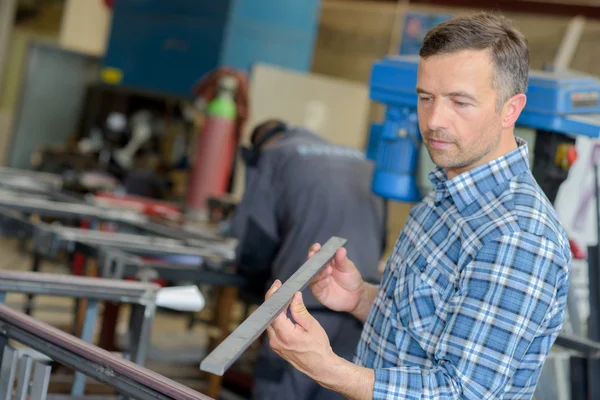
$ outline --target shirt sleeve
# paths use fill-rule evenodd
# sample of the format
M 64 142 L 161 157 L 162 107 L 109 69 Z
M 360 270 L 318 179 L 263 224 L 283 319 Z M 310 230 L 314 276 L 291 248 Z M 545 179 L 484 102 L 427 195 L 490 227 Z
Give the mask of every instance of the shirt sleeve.
M 565 257 L 557 245 L 544 238 L 520 232 L 500 237 L 484 245 L 462 272 L 456 285 L 457 289 L 448 306 L 453 310 L 449 315 L 445 327 L 435 348 L 435 368 L 425 369 L 410 366 L 375 370 L 374 399 L 470 399 L 477 400 L 502 398 L 510 380 L 526 354 L 537 362 L 545 358 L 558 334 L 562 324 L 568 283 L 569 259 Z M 541 345 L 531 346 L 538 336 L 546 336 Z

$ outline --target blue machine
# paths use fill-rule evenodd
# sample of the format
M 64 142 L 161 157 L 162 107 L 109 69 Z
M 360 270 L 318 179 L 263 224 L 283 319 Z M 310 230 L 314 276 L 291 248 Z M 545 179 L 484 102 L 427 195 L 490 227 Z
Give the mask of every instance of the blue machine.
M 417 185 L 418 157 L 422 141 L 418 126 L 416 85 L 419 56 L 389 56 L 374 64 L 370 84 L 370 98 L 387 106 L 385 121 L 372 125 L 366 156 L 374 161 L 376 165 L 372 186 L 373 192 L 385 198 L 405 202 L 416 202 L 422 198 Z M 534 175 L 552 202 L 560 185 L 567 175 L 563 168 L 555 168 L 557 173 L 547 172 L 553 168 L 556 149 L 564 143 L 574 144 L 573 136 L 600 137 L 600 81 L 589 76 L 572 72 L 556 73 L 531 70 L 529 82 L 527 104 L 517 122 L 519 126 L 537 129 Z M 536 176 L 536 170 L 540 175 L 547 174 L 554 176 Z M 538 145 L 539 141 L 544 141 L 543 145 Z
M 145 91 L 187 98 L 191 98 L 193 85 L 206 73 L 222 65 L 247 71 L 258 61 L 302 72 L 310 70 L 319 21 L 321 0 L 120 0 L 114 2 L 113 16 L 106 54 L 102 62 L 101 78 L 105 83 L 135 88 Z

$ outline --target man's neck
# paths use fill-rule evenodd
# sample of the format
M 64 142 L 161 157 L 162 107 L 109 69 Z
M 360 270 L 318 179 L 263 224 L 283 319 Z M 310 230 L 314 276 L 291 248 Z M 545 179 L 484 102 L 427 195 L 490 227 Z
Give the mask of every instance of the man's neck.
M 511 128 L 510 134 L 503 133 L 497 146 L 485 156 L 476 162 L 466 167 L 455 169 L 445 169 L 448 179 L 452 179 L 457 176 L 470 170 L 490 162 L 498 158 L 502 157 L 518 148 L 518 145 L 514 136 L 513 130 Z

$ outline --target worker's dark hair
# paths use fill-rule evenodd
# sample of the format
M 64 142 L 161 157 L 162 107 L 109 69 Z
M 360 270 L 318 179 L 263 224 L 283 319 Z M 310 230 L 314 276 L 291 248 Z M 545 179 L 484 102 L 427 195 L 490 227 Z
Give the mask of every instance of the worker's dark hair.
M 420 52 L 420 57 L 425 58 L 436 55 L 448 54 L 464 50 L 479 50 L 490 49 L 494 65 L 494 77 L 493 86 L 498 92 L 497 106 L 499 110 L 509 98 L 517 94 L 526 93 L 528 84 L 529 64 L 529 53 L 527 41 L 523 34 L 513 26 L 509 20 L 502 16 L 484 12 L 480 12 L 473 15 L 453 18 L 434 27 L 426 34 Z
M 251 145 L 254 147 L 261 142 L 263 142 L 262 138 L 263 139 L 268 132 L 270 137 L 272 135 L 270 134 L 281 133 L 286 130 L 286 126 L 284 122 L 276 119 L 269 119 L 257 125 L 253 130 L 251 134 L 250 141 Z

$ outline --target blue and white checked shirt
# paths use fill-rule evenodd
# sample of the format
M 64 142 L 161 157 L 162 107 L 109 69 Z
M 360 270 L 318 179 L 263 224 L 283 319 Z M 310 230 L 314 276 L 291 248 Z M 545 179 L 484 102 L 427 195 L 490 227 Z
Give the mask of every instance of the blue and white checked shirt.
M 517 137 L 518 148 L 507 155 L 448 180 L 442 169 L 436 169 L 429 175 L 436 189 L 413 209 L 388 262 L 378 295 L 368 317 L 357 350 L 355 363 L 375 370 L 374 399 L 531 399 L 545 359 L 562 326 L 570 275 L 571 254 L 568 241 L 554 210 L 530 173 L 526 143 Z

